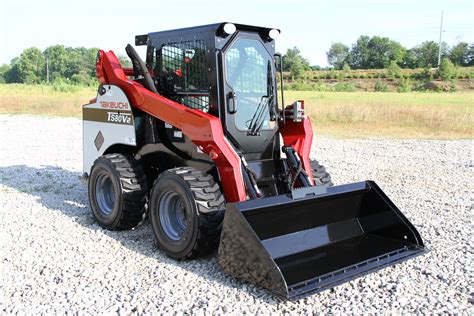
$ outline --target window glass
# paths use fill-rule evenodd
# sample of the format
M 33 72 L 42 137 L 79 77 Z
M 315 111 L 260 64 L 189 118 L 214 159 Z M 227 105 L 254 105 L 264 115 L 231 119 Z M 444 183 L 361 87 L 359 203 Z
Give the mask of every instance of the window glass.
M 226 52 L 225 56 L 226 76 L 227 83 L 236 95 L 237 111 L 235 118 L 237 128 L 241 130 L 248 130 L 254 122 L 258 110 L 261 110 L 261 123 L 263 129 L 273 128 L 273 122 L 270 122 L 270 113 L 269 108 L 273 106 L 274 95 L 273 88 L 273 64 L 272 57 L 267 51 L 261 42 L 254 39 L 238 38 Z

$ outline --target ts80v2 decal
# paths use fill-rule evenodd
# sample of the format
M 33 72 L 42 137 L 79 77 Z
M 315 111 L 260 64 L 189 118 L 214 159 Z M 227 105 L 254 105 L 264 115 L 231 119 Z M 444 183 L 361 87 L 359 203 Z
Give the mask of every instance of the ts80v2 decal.
M 110 112 L 107 112 L 108 116 L 107 121 L 110 122 L 114 123 L 131 125 L 132 123 L 132 117 L 131 113 Z
M 91 121 L 109 123 L 129 125 L 133 125 L 133 119 L 132 112 L 128 111 L 113 111 L 102 109 L 88 108 L 83 110 L 83 119 L 87 121 Z

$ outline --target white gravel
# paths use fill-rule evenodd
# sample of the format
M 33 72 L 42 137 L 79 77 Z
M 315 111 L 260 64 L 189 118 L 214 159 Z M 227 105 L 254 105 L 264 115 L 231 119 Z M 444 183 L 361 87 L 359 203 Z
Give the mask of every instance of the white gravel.
M 23 314 L 106 313 L 135 314 L 165 312 L 192 312 L 197 314 L 250 313 L 317 313 L 406 312 L 437 313 L 474 312 L 473 263 L 473 141 L 365 140 L 342 140 L 316 136 L 315 155 L 332 174 L 335 183 L 339 184 L 369 179 L 375 180 L 418 229 L 431 253 L 355 280 L 330 290 L 295 301 L 281 300 L 258 288 L 235 280 L 221 272 L 214 257 L 188 262 L 176 262 L 157 250 L 149 222 L 134 231 L 114 232 L 104 230 L 94 223 L 88 204 L 86 189 L 79 181 L 82 159 L 81 120 L 2 115 L 0 121 L 0 314 Z

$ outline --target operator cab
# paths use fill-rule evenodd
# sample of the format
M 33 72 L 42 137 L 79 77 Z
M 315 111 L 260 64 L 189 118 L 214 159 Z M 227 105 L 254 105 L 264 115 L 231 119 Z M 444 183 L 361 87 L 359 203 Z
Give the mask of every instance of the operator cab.
M 278 109 L 275 54 L 275 39 L 280 31 L 275 29 L 229 23 L 221 23 L 153 33 L 136 37 L 136 45 L 147 45 L 146 67 L 151 70 L 158 93 L 181 104 L 210 114 L 220 118 L 227 137 L 237 150 L 248 160 L 274 159 L 275 150 L 279 151 L 278 128 Z

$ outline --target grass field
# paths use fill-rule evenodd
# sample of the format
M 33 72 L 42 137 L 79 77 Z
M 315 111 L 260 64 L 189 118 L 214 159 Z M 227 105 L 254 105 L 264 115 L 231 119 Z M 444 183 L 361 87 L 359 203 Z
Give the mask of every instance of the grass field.
M 458 139 L 473 138 L 474 128 L 474 92 L 438 93 L 386 93 L 364 92 L 326 92 L 304 91 L 285 91 L 285 103 L 289 104 L 293 101 L 299 99 L 305 100 L 307 114 L 311 116 L 316 133 L 339 137 L 348 137 L 352 138 L 367 137 L 411 138 L 430 139 Z M 81 106 L 96 95 L 96 88 L 13 85 L 0 85 L 0 113 L 7 114 L 31 114 L 53 116 L 64 116 L 81 117 Z
M 335 92 L 287 91 L 285 95 L 285 103 L 288 104 L 297 99 L 305 100 L 306 113 L 310 115 L 316 132 L 343 137 L 383 137 L 406 138 L 435 139 L 449 139 L 472 138 L 474 130 L 474 92 L 444 93 L 415 93 Z
M 56 87 L 44 85 L 0 84 L 0 113 L 19 114 L 31 114 L 53 116 L 66 116 L 79 117 L 82 115 L 81 106 L 96 96 L 96 88 L 91 88 L 71 86 L 58 86 Z

